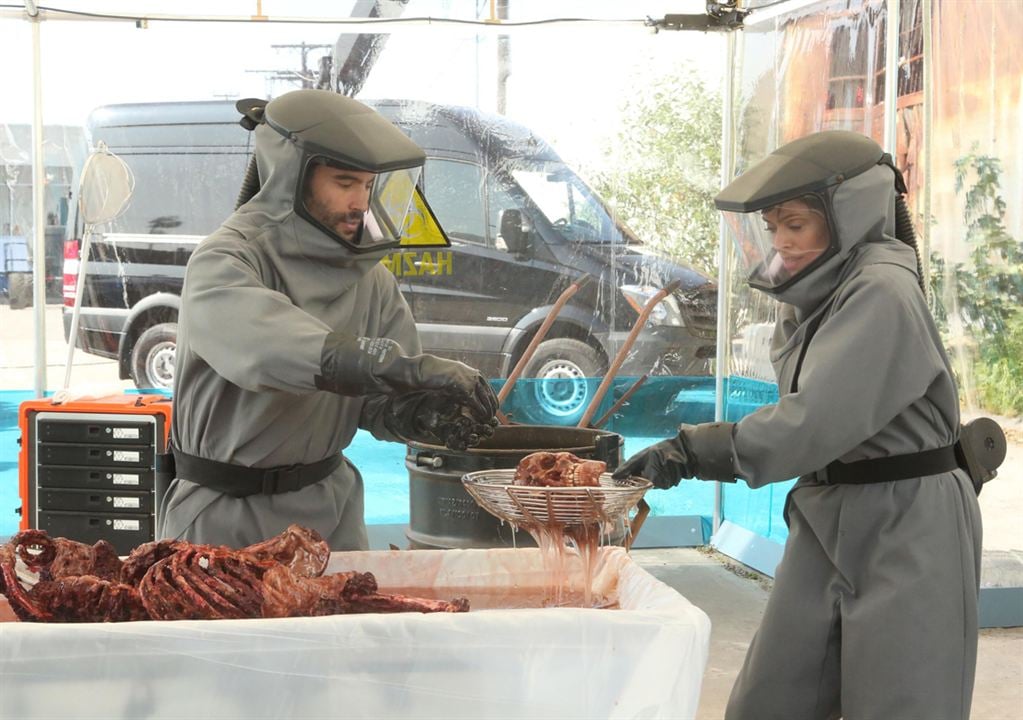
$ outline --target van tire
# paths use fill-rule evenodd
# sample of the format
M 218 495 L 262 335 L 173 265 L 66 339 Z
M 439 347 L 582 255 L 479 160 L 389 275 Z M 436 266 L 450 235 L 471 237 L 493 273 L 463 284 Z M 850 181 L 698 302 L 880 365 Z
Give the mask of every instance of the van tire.
M 526 382 L 527 387 L 517 414 L 522 416 L 517 421 L 548 425 L 575 425 L 582 416 L 589 404 L 602 376 L 606 370 L 606 362 L 598 351 L 583 341 L 566 338 L 557 338 L 541 342 L 523 370 L 522 377 L 531 379 Z
M 160 323 L 145 330 L 136 341 L 132 350 L 131 363 L 132 378 L 137 388 L 141 390 L 157 389 L 158 390 L 173 391 L 174 369 L 174 354 L 176 350 L 177 323 Z

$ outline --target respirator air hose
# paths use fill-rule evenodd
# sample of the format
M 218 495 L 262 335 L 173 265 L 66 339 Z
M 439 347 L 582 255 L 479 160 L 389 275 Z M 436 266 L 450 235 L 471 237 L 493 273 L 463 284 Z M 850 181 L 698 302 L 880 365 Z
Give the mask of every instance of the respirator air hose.
M 913 248 L 915 253 L 918 273 L 918 283 L 926 298 L 927 293 L 920 250 L 917 243 L 909 209 L 903 195 L 896 193 L 896 223 L 895 232 L 896 238 Z
M 258 191 L 260 187 L 260 181 L 256 159 L 254 155 L 250 158 L 234 210 L 236 210 L 253 197 Z

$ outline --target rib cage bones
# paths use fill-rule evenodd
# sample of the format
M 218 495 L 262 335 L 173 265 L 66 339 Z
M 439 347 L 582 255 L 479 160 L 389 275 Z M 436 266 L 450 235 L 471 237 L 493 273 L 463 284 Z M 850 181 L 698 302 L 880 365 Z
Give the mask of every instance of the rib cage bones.
M 157 620 L 279 617 L 306 616 L 358 612 L 459 612 L 469 610 L 465 598 L 448 602 L 379 593 L 372 573 L 347 572 L 323 575 L 330 557 L 329 547 L 316 532 L 293 524 L 277 537 L 239 550 L 174 541 L 156 541 L 139 546 L 122 562 L 106 540 L 91 546 L 61 538 L 51 538 L 42 530 L 27 530 L 0 546 L 0 594 L 5 594 L 19 620 L 43 622 L 113 622 L 150 619 Z M 15 572 L 18 559 L 39 579 L 27 589 Z

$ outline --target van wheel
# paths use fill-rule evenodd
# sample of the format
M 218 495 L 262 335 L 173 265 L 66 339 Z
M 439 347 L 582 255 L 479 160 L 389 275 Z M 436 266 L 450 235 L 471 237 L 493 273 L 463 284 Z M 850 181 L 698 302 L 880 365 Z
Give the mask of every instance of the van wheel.
M 599 352 L 582 341 L 564 338 L 543 341 L 536 349 L 535 353 L 523 370 L 523 378 L 535 378 L 526 381 L 527 389 L 518 412 L 522 416 L 521 421 L 550 425 L 571 425 L 578 422 L 593 396 L 605 369 L 605 363 Z
M 177 328 L 177 323 L 160 323 L 145 330 L 137 340 L 132 351 L 132 379 L 138 389 L 155 389 L 169 391 L 173 390 Z

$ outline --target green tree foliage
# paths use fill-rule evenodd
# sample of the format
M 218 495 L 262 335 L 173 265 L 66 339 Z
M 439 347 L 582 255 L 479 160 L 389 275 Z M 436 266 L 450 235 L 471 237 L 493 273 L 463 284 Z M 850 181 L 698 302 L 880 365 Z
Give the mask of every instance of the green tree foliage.
M 716 276 L 719 215 L 712 202 L 719 187 L 721 130 L 721 98 L 719 93 L 707 87 L 694 67 L 687 66 L 640 88 L 623 103 L 623 122 L 614 139 L 606 149 L 611 165 L 595 173 L 593 185 L 623 220 L 644 242 L 670 256 Z
M 980 399 L 984 407 L 1001 414 L 1023 415 L 1023 314 L 1017 312 L 1010 318 L 1005 332 L 1000 338 L 997 351 L 988 352 L 986 348 L 982 349 L 980 356 L 986 360 L 975 371 Z
M 1004 223 L 1006 204 L 1000 193 L 1001 164 L 998 158 L 979 154 L 974 147 L 972 152 L 956 161 L 956 193 L 964 196 L 965 241 L 969 250 L 969 261 L 955 263 L 949 270 L 943 258 L 932 254 L 931 295 L 939 298 L 939 283 L 951 281 L 959 318 L 970 330 L 977 344 L 974 372 L 979 398 L 984 406 L 994 412 L 1023 414 L 1023 255 L 1020 243 L 1008 233 Z M 937 306 L 934 312 L 943 328 L 947 328 L 950 308 Z

